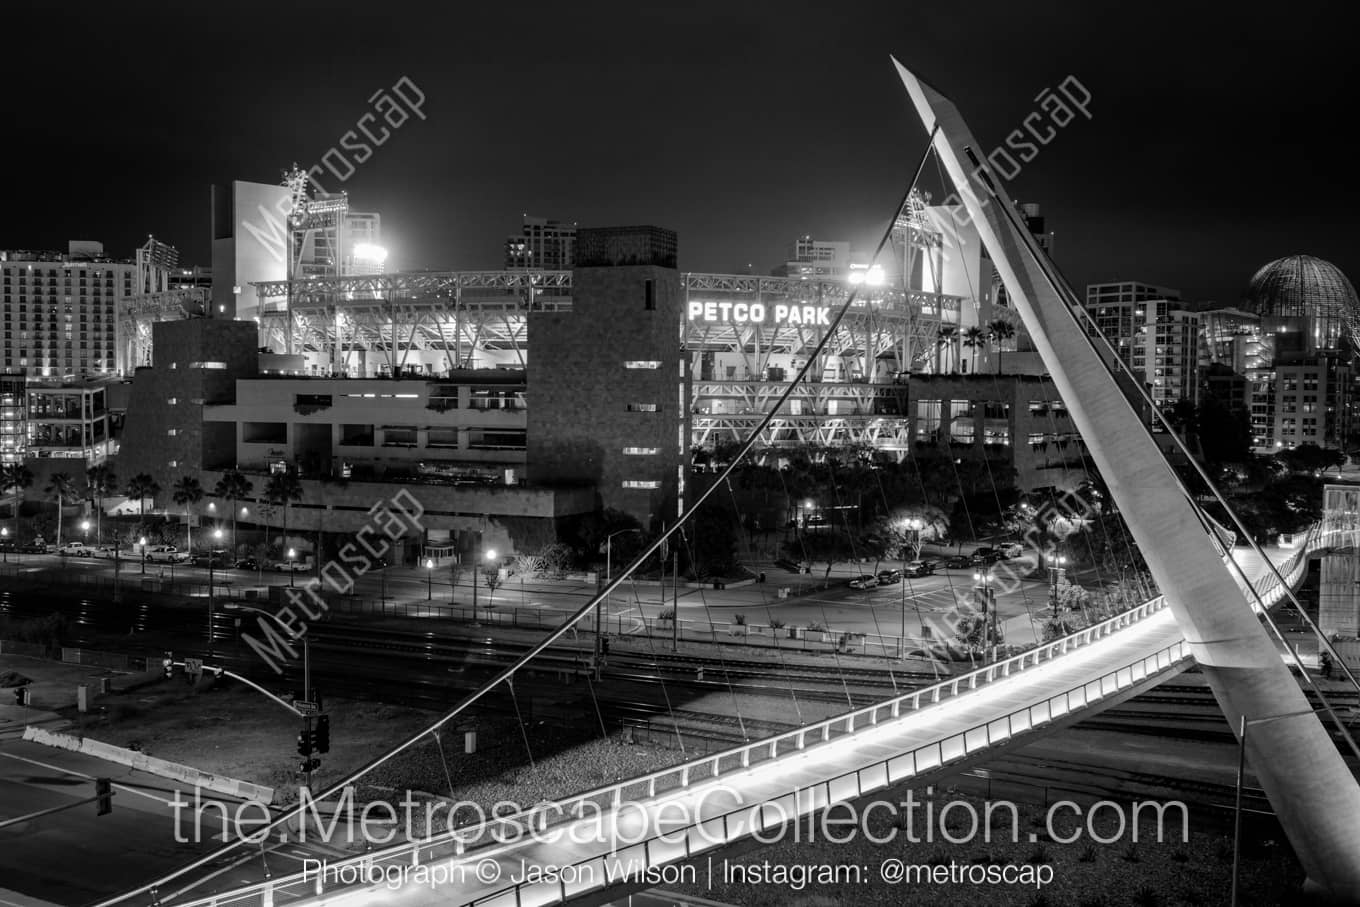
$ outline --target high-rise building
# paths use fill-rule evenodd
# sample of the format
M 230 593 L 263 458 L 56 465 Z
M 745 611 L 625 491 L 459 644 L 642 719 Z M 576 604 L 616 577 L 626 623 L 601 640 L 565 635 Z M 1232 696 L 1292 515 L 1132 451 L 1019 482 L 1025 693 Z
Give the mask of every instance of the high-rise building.
M 1331 448 L 1343 448 L 1350 428 L 1352 370 L 1343 357 L 1335 355 L 1288 357 L 1277 361 L 1272 368 L 1250 369 L 1253 446 L 1262 452 L 1271 452 L 1308 443 Z
M 59 378 L 114 374 L 117 367 L 117 322 L 120 302 L 137 292 L 137 264 L 130 260 L 117 260 L 105 255 L 102 243 L 72 240 L 67 252 L 0 251 L 0 275 L 3 281 L 0 303 L 4 332 L 2 372 L 45 378 Z
M 527 215 L 523 216 L 521 235 L 507 237 L 505 244 L 505 268 L 510 269 L 570 270 L 574 266 L 577 225 Z
M 1180 300 L 1180 293 L 1176 290 L 1129 281 L 1088 285 L 1085 309 L 1090 317 L 1087 328 L 1104 336 L 1122 360 L 1140 380 L 1157 406 L 1166 410 L 1182 399 L 1197 403 L 1199 394 L 1200 327 L 1198 314 L 1189 310 Z
M 849 273 L 851 261 L 850 244 L 846 242 L 835 242 L 815 240 L 808 234 L 795 240 L 789 250 L 789 259 L 774 270 L 774 276 L 814 278 L 845 278 Z

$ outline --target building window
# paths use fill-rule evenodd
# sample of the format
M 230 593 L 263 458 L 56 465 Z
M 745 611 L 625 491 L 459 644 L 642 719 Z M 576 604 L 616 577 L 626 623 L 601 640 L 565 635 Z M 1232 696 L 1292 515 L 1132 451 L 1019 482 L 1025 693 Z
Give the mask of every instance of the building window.
M 652 279 L 647 279 L 644 283 L 644 304 L 645 310 L 652 311 L 656 310 L 656 282 Z
M 167 398 L 167 404 L 172 406 L 177 404 L 177 398 L 173 397 L 169 397 L 171 398 Z
M 177 435 L 177 429 L 173 428 L 167 430 L 167 436 L 173 436 Z
M 627 409 L 630 412 L 638 412 L 653 413 L 658 412 L 658 405 L 654 403 L 629 403 Z
M 626 447 L 622 449 L 624 455 L 637 456 L 649 456 L 659 454 L 660 449 L 653 447 Z
M 626 489 L 659 489 L 661 485 L 660 481 L 652 480 L 624 480 L 621 486 Z
M 188 367 L 192 369 L 197 368 L 215 370 L 225 370 L 227 366 L 225 362 L 215 361 L 204 361 L 200 362 L 190 362 Z
M 655 360 L 631 360 L 623 362 L 625 369 L 658 369 L 662 362 Z

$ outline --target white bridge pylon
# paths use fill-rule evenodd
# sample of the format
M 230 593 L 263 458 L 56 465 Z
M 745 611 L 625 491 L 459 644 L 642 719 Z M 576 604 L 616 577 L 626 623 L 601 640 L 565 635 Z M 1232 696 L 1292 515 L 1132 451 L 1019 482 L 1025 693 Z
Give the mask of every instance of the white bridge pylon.
M 1246 753 L 1307 874 L 1309 883 L 1339 900 L 1360 901 L 1360 787 L 1297 684 L 1198 519 L 1188 495 L 1143 421 L 1114 379 L 1104 355 L 1077 320 L 1080 302 L 1015 218 L 1011 200 L 955 105 L 893 60 L 941 161 L 1014 301 L 1016 307 L 1170 607 L 1229 724 L 1278 718 L 1272 731 L 1248 735 Z

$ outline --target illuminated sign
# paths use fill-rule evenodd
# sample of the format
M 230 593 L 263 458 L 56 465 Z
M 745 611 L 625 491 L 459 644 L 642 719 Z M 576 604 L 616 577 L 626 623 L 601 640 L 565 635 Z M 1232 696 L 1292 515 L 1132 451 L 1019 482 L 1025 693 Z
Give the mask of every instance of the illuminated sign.
M 688 320 L 714 323 L 830 326 L 830 308 L 821 306 L 777 304 L 717 302 L 690 301 L 688 305 Z

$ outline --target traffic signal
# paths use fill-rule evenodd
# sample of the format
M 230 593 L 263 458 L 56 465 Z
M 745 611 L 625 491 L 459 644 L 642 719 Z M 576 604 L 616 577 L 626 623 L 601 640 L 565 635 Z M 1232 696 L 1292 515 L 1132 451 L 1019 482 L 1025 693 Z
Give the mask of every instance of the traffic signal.
M 96 781 L 97 815 L 106 815 L 112 812 L 111 802 L 112 794 L 110 779 L 104 778 L 98 778 Z
M 300 763 L 299 771 L 305 773 L 314 771 L 320 767 L 320 760 L 313 758 L 305 759 Z
M 174 667 L 172 654 L 168 651 L 162 661 L 163 670 L 165 679 L 171 679 L 173 675 L 173 667 Z
M 16 703 L 21 706 L 26 706 L 29 704 L 30 698 L 28 687 L 19 687 L 14 690 Z
M 329 752 L 330 733 L 329 720 L 328 715 L 320 715 L 316 720 L 316 727 L 314 731 L 315 738 L 315 750 L 319 753 L 324 754 Z
M 304 730 L 299 733 L 297 738 L 298 742 L 297 750 L 298 754 L 304 757 L 309 757 L 315 751 L 315 732 L 310 730 Z

